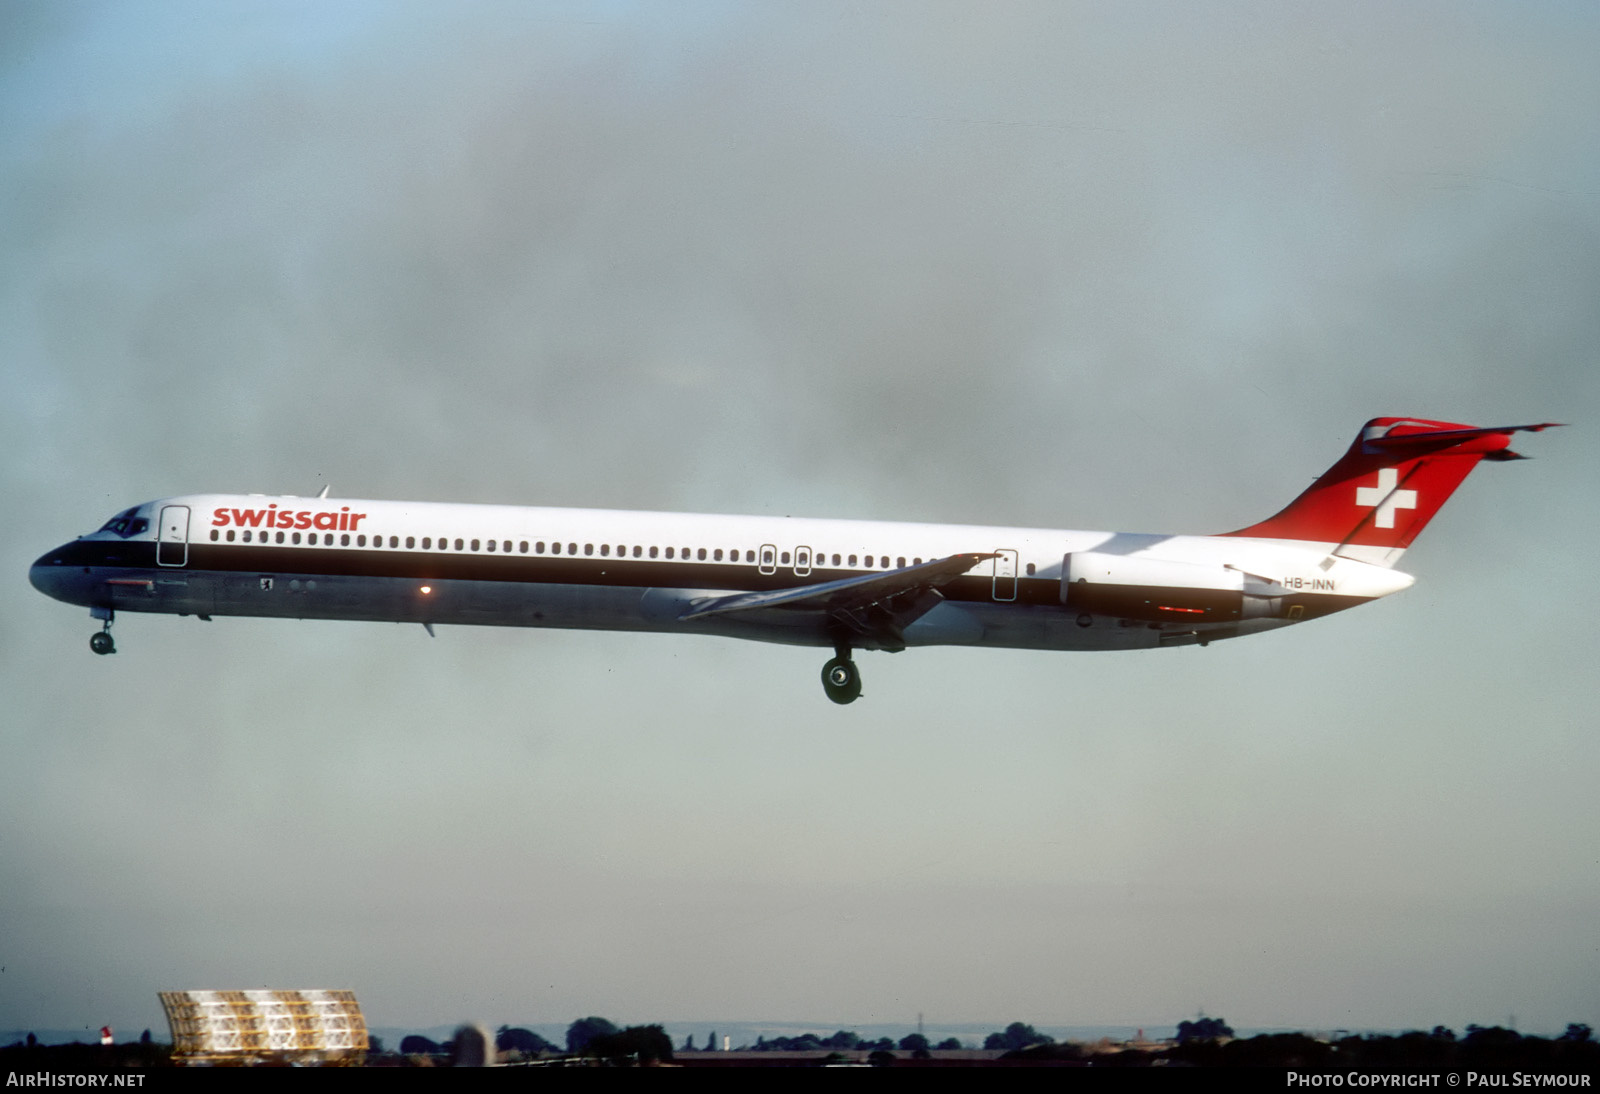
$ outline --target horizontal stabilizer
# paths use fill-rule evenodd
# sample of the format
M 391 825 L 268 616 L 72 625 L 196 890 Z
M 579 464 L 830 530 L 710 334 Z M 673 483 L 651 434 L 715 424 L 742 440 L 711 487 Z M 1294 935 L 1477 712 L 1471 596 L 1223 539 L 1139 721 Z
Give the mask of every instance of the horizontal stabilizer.
M 1460 443 L 1482 437 L 1503 436 L 1522 431 L 1539 432 L 1565 424 L 1550 422 L 1515 426 L 1445 429 L 1418 429 L 1413 431 L 1404 427 L 1432 424 L 1403 422 L 1390 427 L 1388 433 L 1372 437 L 1363 436 L 1363 446 L 1370 451 L 1380 451 L 1414 456 L 1451 447 Z M 1502 460 L 1525 458 L 1502 447 L 1484 453 L 1487 458 Z

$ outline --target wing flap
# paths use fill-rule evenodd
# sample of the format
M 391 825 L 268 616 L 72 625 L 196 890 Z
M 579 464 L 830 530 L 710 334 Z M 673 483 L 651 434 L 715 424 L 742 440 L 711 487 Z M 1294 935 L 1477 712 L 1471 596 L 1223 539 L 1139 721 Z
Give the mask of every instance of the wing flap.
M 874 574 L 766 592 L 745 593 L 697 601 L 678 617 L 685 621 L 775 610 L 823 613 L 832 624 L 852 635 L 870 639 L 892 649 L 902 644 L 901 630 L 943 600 L 937 588 L 966 573 L 981 562 L 996 557 L 995 552 L 960 553 L 921 564 Z

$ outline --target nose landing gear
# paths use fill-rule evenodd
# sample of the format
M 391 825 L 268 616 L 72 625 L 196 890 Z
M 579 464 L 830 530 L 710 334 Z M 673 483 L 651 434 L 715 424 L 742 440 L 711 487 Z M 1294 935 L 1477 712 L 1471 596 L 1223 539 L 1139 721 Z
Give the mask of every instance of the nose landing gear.
M 115 645 L 111 632 L 113 617 L 111 610 L 91 609 L 93 616 L 103 620 L 102 630 L 92 635 L 90 639 L 90 648 L 96 655 L 108 655 L 116 652 Z
M 860 696 L 862 690 L 860 674 L 854 662 L 850 659 L 848 647 L 841 647 L 836 652 L 836 656 L 825 664 L 822 671 L 822 683 L 828 698 L 836 704 L 849 704 Z

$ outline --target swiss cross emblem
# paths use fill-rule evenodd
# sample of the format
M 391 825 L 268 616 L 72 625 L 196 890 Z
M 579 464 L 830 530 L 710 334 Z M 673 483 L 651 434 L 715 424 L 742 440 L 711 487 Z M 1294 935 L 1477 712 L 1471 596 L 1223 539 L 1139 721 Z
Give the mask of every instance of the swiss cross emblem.
M 1371 487 L 1358 487 L 1356 491 L 1356 505 L 1375 507 L 1374 527 L 1392 529 L 1395 524 L 1395 513 L 1397 509 L 1415 509 L 1417 505 L 1417 491 L 1396 489 L 1399 477 L 1395 468 L 1383 468 L 1378 471 L 1377 484 Z

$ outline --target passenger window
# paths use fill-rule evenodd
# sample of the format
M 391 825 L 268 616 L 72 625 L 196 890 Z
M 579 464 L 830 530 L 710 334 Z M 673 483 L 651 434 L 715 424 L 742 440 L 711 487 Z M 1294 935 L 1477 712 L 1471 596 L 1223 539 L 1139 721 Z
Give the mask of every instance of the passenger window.
M 362 547 L 366 546 L 367 537 L 364 535 L 358 535 L 357 540 L 357 546 Z M 381 537 L 374 537 L 374 547 L 381 547 Z
M 634 558 L 640 558 L 642 550 L 640 545 L 635 545 L 632 550 L 632 554 Z
M 1029 562 L 1026 566 L 1026 573 L 1029 577 L 1035 575 L 1035 564 Z
M 409 535 L 405 540 L 405 545 L 408 550 L 415 548 L 415 538 Z M 393 545 L 394 537 L 391 537 L 391 545 Z
M 301 532 L 294 532 L 292 535 L 292 545 L 299 545 L 301 541 Z
M 665 556 L 669 560 L 674 558 L 674 548 L 670 547 L 666 547 Z
M 519 553 L 526 554 L 529 550 L 529 546 L 528 541 L 519 541 Z
M 723 560 L 723 550 L 719 548 L 714 550 L 713 560 L 719 562 Z
M 704 561 L 707 557 L 707 551 L 704 547 L 698 549 L 697 556 L 698 560 Z
M 342 546 L 349 546 L 350 542 L 350 537 L 348 533 L 345 533 L 340 536 Z
M 584 552 L 585 556 L 593 556 L 593 545 L 586 543 L 584 546 Z
M 210 532 L 210 537 L 211 541 L 215 542 L 219 540 L 219 531 L 213 528 Z
M 463 550 L 463 540 L 458 537 L 455 541 L 455 550 L 459 551 Z M 476 547 L 476 543 L 474 540 L 474 548 Z
M 534 546 L 535 548 L 535 553 L 539 554 L 543 554 L 545 549 L 545 545 L 543 541 L 536 541 Z
M 234 542 L 236 537 L 233 528 L 226 531 L 226 540 L 229 542 Z
M 899 568 L 904 568 L 906 565 L 906 560 L 903 556 L 897 557 L 896 566 Z
M 497 550 L 497 541 L 491 540 L 487 541 L 487 551 L 493 552 Z
M 746 563 L 755 563 L 755 554 L 754 550 L 746 550 Z
M 649 556 L 652 560 L 658 557 L 658 546 L 651 546 L 649 549 Z
M 422 540 L 422 547 L 424 550 L 428 550 L 432 549 L 432 542 L 431 537 L 424 537 Z
M 568 543 L 568 555 L 577 555 L 577 543 Z
M 848 556 L 848 565 L 854 568 L 857 564 L 857 556 L 853 554 Z
M 790 552 L 786 551 L 782 551 L 780 557 L 780 563 L 787 566 L 790 562 Z

